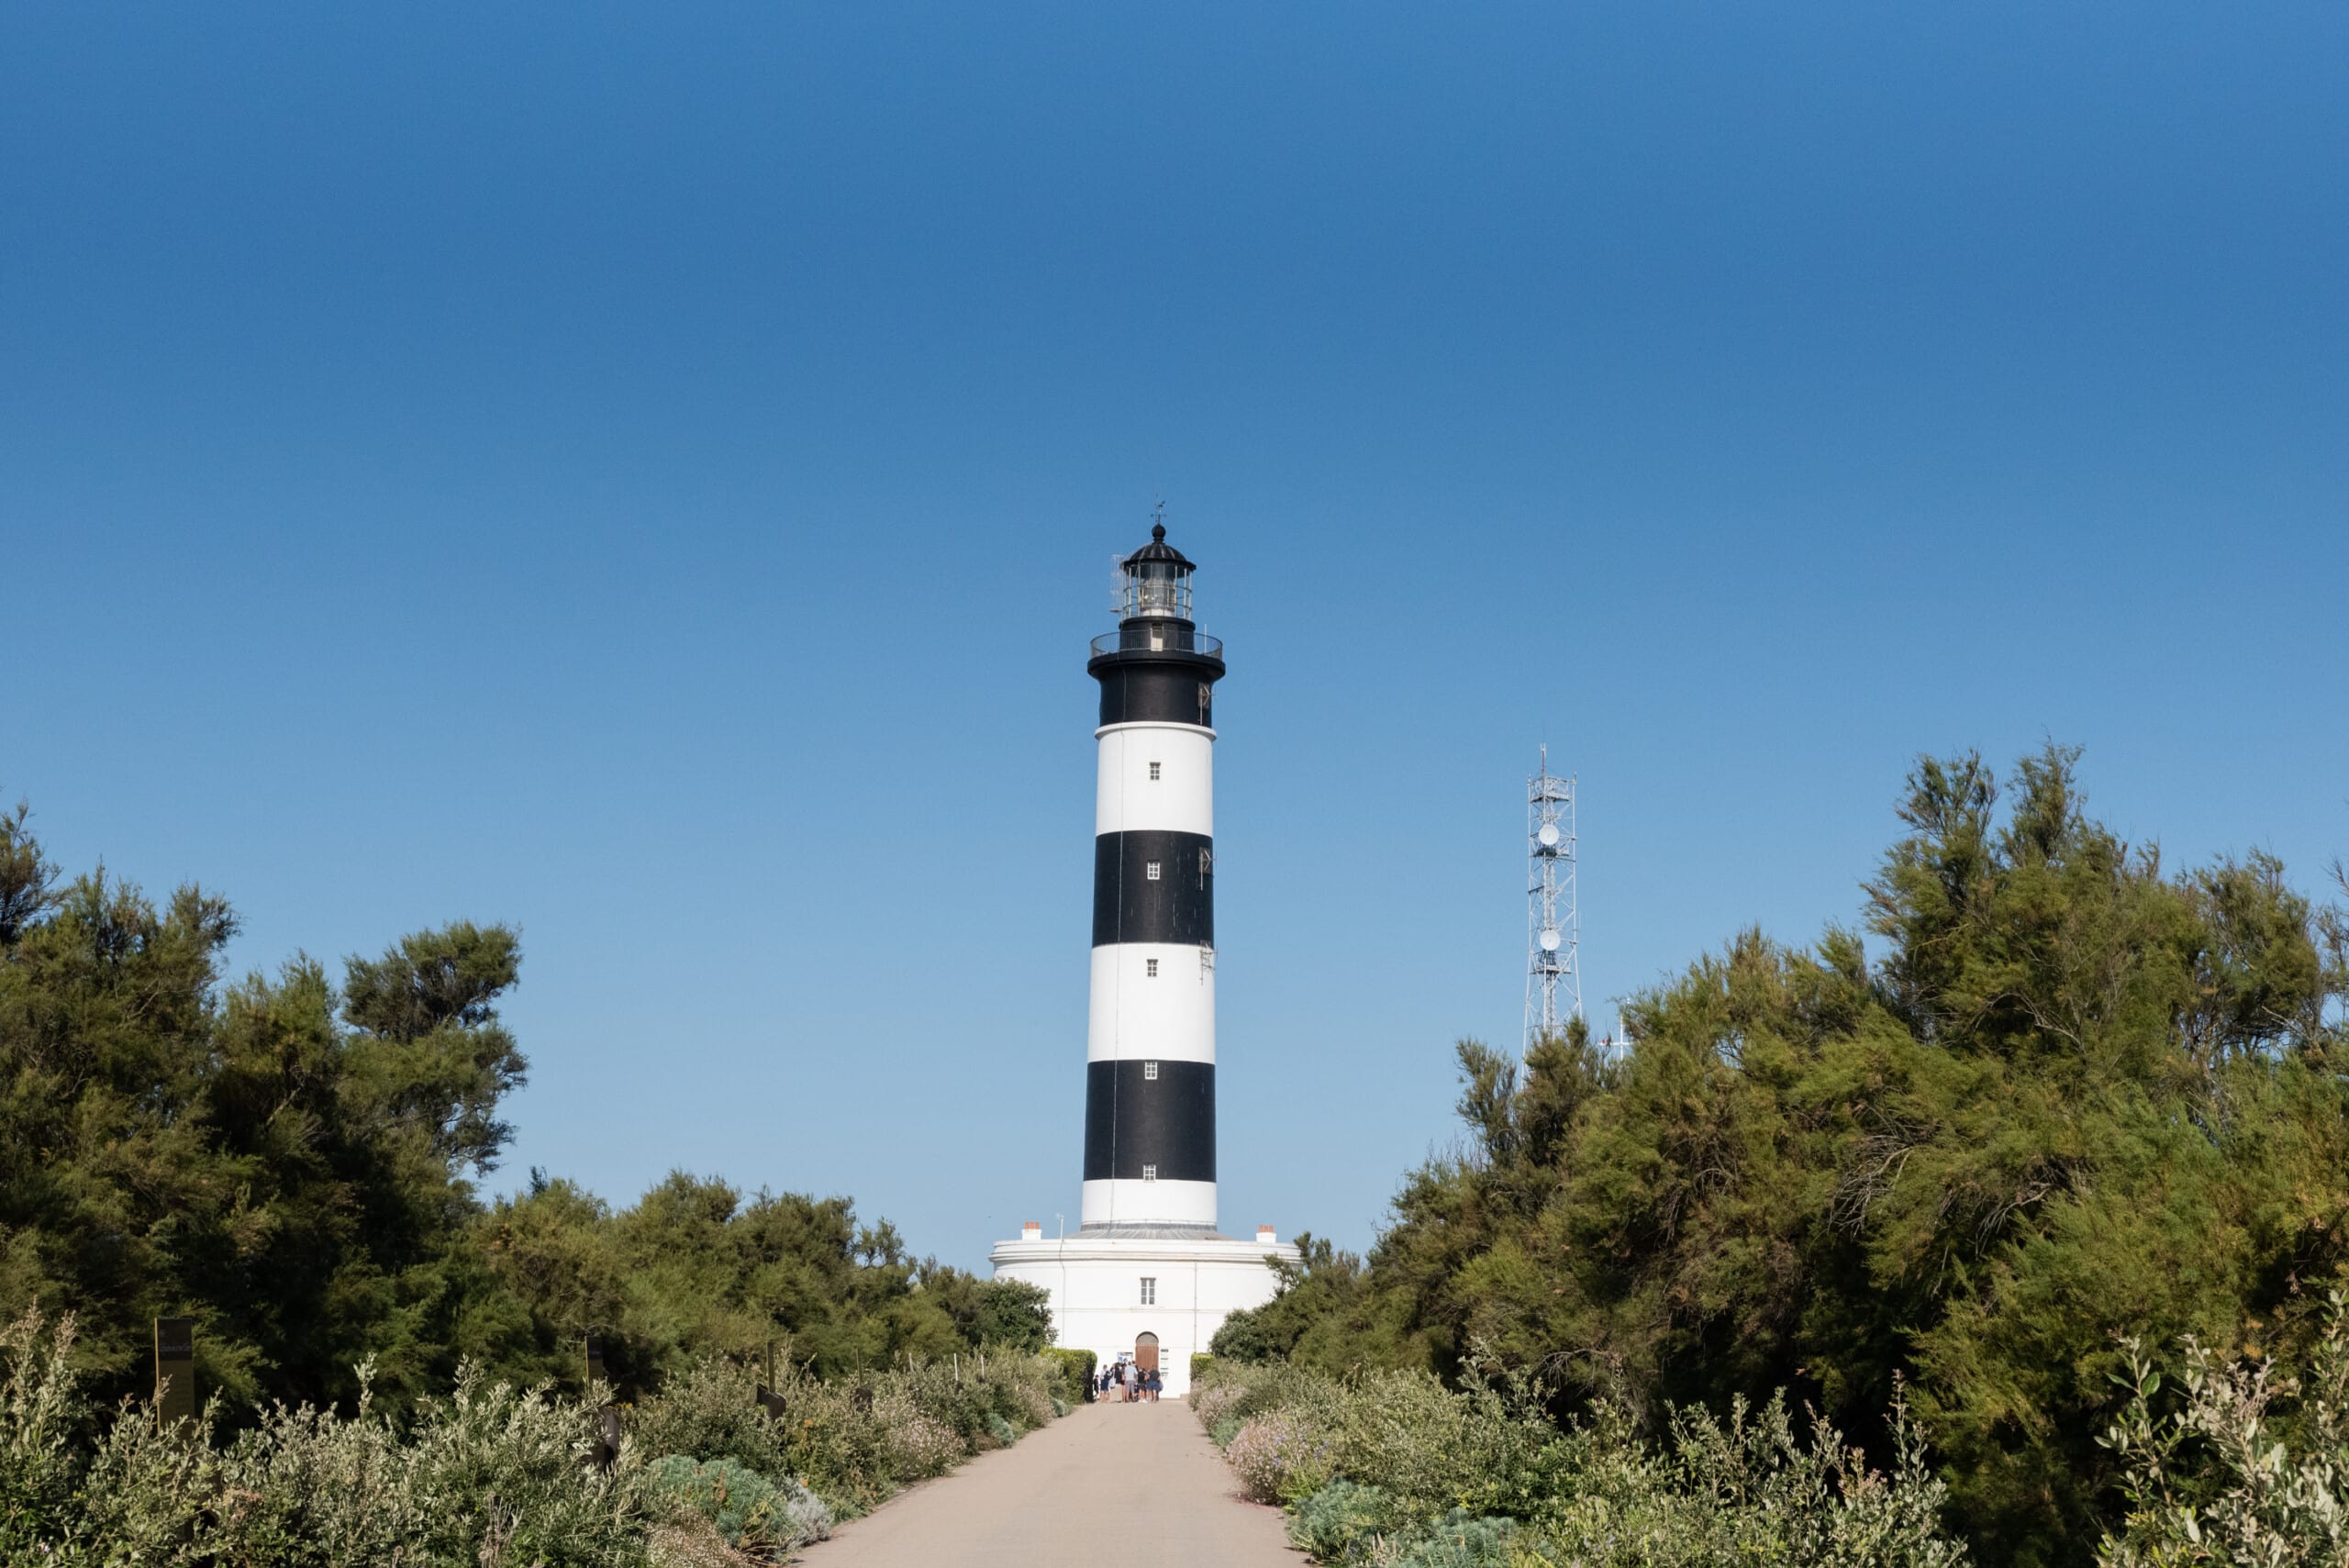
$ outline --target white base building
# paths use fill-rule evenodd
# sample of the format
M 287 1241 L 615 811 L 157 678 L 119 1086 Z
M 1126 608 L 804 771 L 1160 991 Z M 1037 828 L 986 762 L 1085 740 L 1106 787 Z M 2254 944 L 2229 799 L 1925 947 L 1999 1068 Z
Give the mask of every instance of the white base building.
M 1156 1362 L 1168 1397 L 1188 1393 L 1192 1354 L 1207 1351 L 1213 1335 L 1232 1311 L 1259 1306 L 1272 1298 L 1279 1282 L 1266 1257 L 1297 1260 L 1297 1249 L 1261 1228 L 1253 1243 L 1184 1226 L 1091 1229 L 1063 1238 L 1043 1238 L 1038 1225 L 1028 1225 L 1021 1240 L 999 1242 L 990 1254 L 996 1276 L 1030 1281 L 1050 1292 L 1058 1347 L 1093 1351 L 1103 1368 L 1122 1357 Z

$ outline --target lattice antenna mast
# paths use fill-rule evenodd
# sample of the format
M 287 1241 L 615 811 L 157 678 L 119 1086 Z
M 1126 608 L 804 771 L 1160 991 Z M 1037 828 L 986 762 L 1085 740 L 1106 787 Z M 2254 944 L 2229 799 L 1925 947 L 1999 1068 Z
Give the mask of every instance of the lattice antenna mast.
M 1568 1018 L 1582 1015 L 1577 949 L 1578 930 L 1575 882 L 1575 779 L 1548 773 L 1546 746 L 1542 749 L 1538 773 L 1529 780 L 1529 956 L 1524 1016 L 1524 1046 L 1529 1051 L 1542 1036 L 1560 1031 Z

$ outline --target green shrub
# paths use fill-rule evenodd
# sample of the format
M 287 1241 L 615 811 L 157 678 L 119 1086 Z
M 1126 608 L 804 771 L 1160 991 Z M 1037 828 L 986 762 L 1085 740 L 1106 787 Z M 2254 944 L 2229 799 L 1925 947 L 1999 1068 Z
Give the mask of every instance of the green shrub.
M 1203 1385 L 1195 1385 L 1188 1401 L 1195 1418 L 1212 1433 L 1229 1422 L 1236 1424 L 1235 1409 L 1248 1390 L 1245 1382 L 1232 1379 L 1215 1379 Z M 1219 1447 L 1228 1440 L 1218 1439 Z
M 1366 1560 L 1377 1538 L 1394 1529 L 1399 1519 L 1391 1499 L 1380 1488 L 1341 1479 L 1301 1499 L 1287 1529 L 1296 1545 L 1324 1562 L 1348 1562 Z
M 649 1517 L 643 1474 L 628 1453 L 608 1472 L 592 1467 L 593 1413 L 575 1404 L 488 1381 L 468 1365 L 449 1399 L 425 1401 L 406 1434 L 372 1411 L 372 1369 L 362 1367 L 360 1412 L 351 1419 L 315 1408 L 274 1407 L 224 1451 L 212 1447 L 200 1422 L 159 1430 L 148 1408 L 126 1406 L 95 1450 L 71 1507 L 46 1522 L 36 1560 L 67 1568 L 135 1562 L 273 1564 L 404 1562 L 528 1562 L 549 1568 L 636 1568 L 645 1562 Z
M 28 1316 L 0 1329 L 0 1563 L 38 1562 L 48 1568 L 120 1568 L 150 1562 L 196 1568 L 339 1568 L 347 1564 L 527 1564 L 539 1568 L 691 1568 L 728 1562 L 727 1552 L 784 1553 L 828 1535 L 835 1506 L 861 1512 L 901 1485 L 952 1467 L 974 1449 L 949 1422 L 968 1421 L 981 1447 L 1005 1443 L 1052 1417 L 1052 1364 L 1034 1355 L 994 1355 L 822 1382 L 796 1373 L 785 1381 L 788 1419 L 779 1425 L 753 1407 L 749 1376 L 723 1361 L 696 1364 L 635 1412 L 618 1462 L 601 1471 L 590 1462 L 598 1437 L 593 1407 L 491 1380 L 466 1364 L 449 1398 L 422 1401 L 412 1422 L 396 1423 L 374 1408 L 372 1367 L 362 1365 L 356 1414 L 274 1406 L 223 1448 L 211 1440 L 219 1412 L 159 1430 L 150 1408 L 128 1402 L 107 1422 L 95 1422 L 72 1373 L 72 1325 Z
M 1889 1474 L 1870 1472 L 1832 1427 L 1817 1420 L 1799 1437 L 1781 1399 L 1754 1412 L 1739 1401 L 1725 1422 L 1694 1407 L 1673 1412 L 1665 1445 L 1644 1444 L 1621 1409 L 1604 1407 L 1592 1420 L 1558 1429 L 1541 1416 L 1540 1390 L 1521 1384 L 1450 1392 L 1422 1374 L 1373 1373 L 1344 1382 L 1274 1364 L 1219 1373 L 1201 1418 L 1222 1409 L 1212 1429 L 1249 1496 L 1296 1506 L 1292 1539 L 1324 1561 L 1447 1568 L 1508 1563 L 1522 1568 L 1709 1568 L 1714 1564 L 1845 1565 L 1849 1568 L 1959 1568 L 1966 1551 L 1939 1523 L 1947 1491 L 1930 1473 L 1904 1407 L 1896 1406 L 1891 1423 L 1897 1462 Z
M 1053 1348 L 1041 1352 L 1056 1368 L 1052 1387 L 1059 1397 L 1071 1407 L 1089 1400 L 1093 1382 L 1097 1374 L 1097 1358 L 1094 1351 Z
M 780 1484 L 733 1460 L 722 1458 L 701 1462 L 685 1455 L 673 1453 L 647 1466 L 648 1486 L 674 1506 L 688 1508 L 713 1524 L 729 1545 L 754 1550 L 793 1550 L 829 1535 L 830 1514 L 813 1496 L 786 1478 Z
M 2129 1404 L 2099 1440 L 2123 1461 L 2127 1520 L 2099 1544 L 2099 1568 L 2151 1568 L 2170 1563 L 2256 1563 L 2267 1568 L 2330 1568 L 2349 1560 L 2349 1336 L 2344 1334 L 2343 1293 L 2332 1291 L 2322 1334 L 2302 1368 L 2251 1357 L 2229 1363 L 2189 1336 L 2167 1401 L 2160 1398 L 2165 1381 L 2136 1340 L 2127 1340 Z M 2299 1407 L 2280 1420 L 2273 1407 L 2279 1398 Z
M 1302 1417 L 1285 1411 L 1272 1411 L 1246 1421 L 1223 1450 L 1248 1496 L 1266 1503 L 1288 1503 L 1317 1490 L 1333 1478 L 1333 1446 L 1326 1434 Z
M 923 1411 L 910 1390 L 894 1386 L 875 1396 L 872 1407 L 874 1415 L 882 1421 L 894 1482 L 905 1485 L 942 1473 L 963 1461 L 971 1451 L 964 1439 L 944 1421 Z
M 15 1562 L 33 1557 L 38 1544 L 61 1531 L 82 1464 L 72 1439 L 87 1414 L 70 1366 L 75 1323 L 69 1314 L 46 1329 L 38 1313 L 28 1312 L 0 1330 L 0 1562 Z
M 942 1473 L 976 1451 L 1008 1441 L 996 1429 L 997 1422 L 1016 1436 L 1051 1421 L 1057 1414 L 1052 1389 L 1061 1363 L 1040 1354 L 998 1351 L 913 1362 L 887 1371 L 820 1381 L 796 1372 L 783 1381 L 787 1411 L 781 1434 L 789 1473 L 798 1476 L 841 1518 L 863 1514 L 904 1485 Z
M 1215 1357 L 1211 1352 L 1193 1352 L 1189 1359 L 1190 1386 L 1197 1388 L 1214 1364 Z
M 1526 1560 L 1516 1551 L 1520 1530 L 1515 1520 L 1506 1518 L 1472 1515 L 1461 1508 L 1438 1519 L 1413 1529 L 1388 1543 L 1385 1562 L 1394 1568 L 1508 1568 Z
M 673 1376 L 657 1395 L 640 1402 L 629 1416 L 628 1435 L 645 1454 L 689 1456 L 701 1461 L 729 1459 L 772 1478 L 792 1472 L 785 1428 L 756 1405 L 757 1381 L 751 1373 L 724 1358 L 711 1357 L 697 1361 L 680 1375 Z

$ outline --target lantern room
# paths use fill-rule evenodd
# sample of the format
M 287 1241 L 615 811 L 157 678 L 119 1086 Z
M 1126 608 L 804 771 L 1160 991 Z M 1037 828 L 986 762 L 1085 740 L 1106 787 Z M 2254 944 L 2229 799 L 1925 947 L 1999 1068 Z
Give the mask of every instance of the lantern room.
M 1192 617 L 1191 579 L 1195 564 L 1166 542 L 1163 523 L 1153 524 L 1152 541 L 1120 561 L 1118 570 L 1119 614 L 1122 623 L 1152 617 L 1188 622 Z

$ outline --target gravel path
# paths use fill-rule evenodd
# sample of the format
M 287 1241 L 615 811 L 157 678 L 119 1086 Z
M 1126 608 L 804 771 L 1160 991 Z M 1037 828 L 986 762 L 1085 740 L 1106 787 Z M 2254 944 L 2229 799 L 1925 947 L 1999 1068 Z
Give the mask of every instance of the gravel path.
M 1138 1568 L 1307 1568 L 1308 1560 L 1286 1546 L 1280 1511 L 1239 1498 L 1230 1471 L 1184 1404 L 1169 1399 L 1157 1405 L 1092 1405 L 888 1502 L 870 1516 L 841 1525 L 832 1540 L 808 1548 L 802 1560 L 811 1568 L 1089 1568 L 1104 1563 Z

